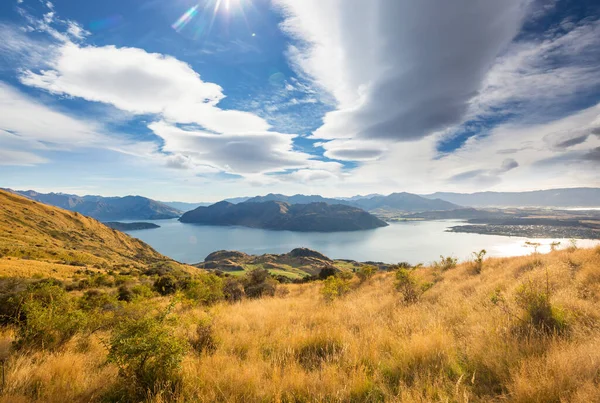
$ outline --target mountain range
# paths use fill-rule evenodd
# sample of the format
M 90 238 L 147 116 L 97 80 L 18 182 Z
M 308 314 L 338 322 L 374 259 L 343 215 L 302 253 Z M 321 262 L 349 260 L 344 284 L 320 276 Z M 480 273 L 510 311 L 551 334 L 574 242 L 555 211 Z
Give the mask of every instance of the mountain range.
M 401 193 L 393 193 L 387 196 L 378 195 L 368 196 L 357 196 L 349 199 L 327 198 L 317 195 L 303 195 L 299 194 L 291 196 L 287 196 L 280 194 L 269 194 L 265 196 L 259 196 L 249 199 L 244 203 L 252 203 L 270 201 L 277 201 L 291 204 L 322 203 L 347 205 L 360 208 L 367 211 L 373 211 L 378 209 L 385 210 L 393 210 L 409 212 L 434 211 L 443 210 L 453 210 L 461 207 L 445 200 L 435 199 L 430 199 L 409 193 L 403 192 Z
M 600 188 L 564 188 L 560 189 L 556 189 L 521 192 L 480 192 L 468 194 L 462 193 L 453 193 L 439 192 L 422 196 L 431 199 L 441 199 L 464 206 L 479 207 L 556 207 L 560 208 L 589 207 L 600 207 Z
M 83 196 L 59 193 L 50 193 L 46 194 L 37 192 L 32 190 L 24 191 L 5 189 L 6 190 L 39 202 L 72 211 L 103 221 L 126 220 L 142 220 L 167 219 L 179 217 L 183 212 L 165 204 L 151 199 L 139 196 L 111 197 L 106 197 L 89 195 Z
M 338 204 L 330 204 L 323 202 L 303 204 L 292 204 L 280 201 L 248 202 L 236 204 L 223 201 L 207 207 L 200 207 L 184 214 L 179 220 L 184 223 L 194 223 L 208 225 L 219 225 L 224 226 L 237 225 L 256 228 L 279 230 L 328 232 L 372 229 L 387 226 L 388 224 L 367 212 L 356 207 Z

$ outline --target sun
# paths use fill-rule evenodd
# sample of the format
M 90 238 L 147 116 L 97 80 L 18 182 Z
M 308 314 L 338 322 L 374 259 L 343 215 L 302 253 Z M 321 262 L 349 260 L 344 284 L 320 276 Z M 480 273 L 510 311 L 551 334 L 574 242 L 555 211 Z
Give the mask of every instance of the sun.
M 191 7 L 172 24 L 172 28 L 179 32 L 183 29 L 198 16 L 203 21 L 207 19 L 207 16 L 210 20 L 210 27 L 213 24 L 215 19 L 219 13 L 224 13 L 228 15 L 232 13 L 240 13 L 247 23 L 244 8 L 252 5 L 250 0 L 207 0 Z

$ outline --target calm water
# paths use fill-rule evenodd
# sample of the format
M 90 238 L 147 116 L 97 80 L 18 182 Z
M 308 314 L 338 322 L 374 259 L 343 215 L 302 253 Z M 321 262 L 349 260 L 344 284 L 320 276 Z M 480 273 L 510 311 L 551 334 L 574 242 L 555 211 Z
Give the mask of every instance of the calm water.
M 162 228 L 147 230 L 129 231 L 129 234 L 144 241 L 163 254 L 181 262 L 190 263 L 202 262 L 209 253 L 218 250 L 237 250 L 252 254 L 277 253 L 285 253 L 296 247 L 307 247 L 318 251 L 332 258 L 351 259 L 361 261 L 380 261 L 390 263 L 405 261 L 414 264 L 421 262 L 429 263 L 443 255 L 451 255 L 460 259 L 468 259 L 473 251 L 486 249 L 489 256 L 513 256 L 531 253 L 529 249 L 522 246 L 528 238 L 444 232 L 447 227 L 457 225 L 457 221 L 434 221 L 393 223 L 388 227 L 365 231 L 334 233 L 304 233 L 285 231 L 273 231 L 240 227 L 203 226 L 191 224 L 183 224 L 174 219 L 153 221 Z M 549 244 L 556 239 L 535 240 L 545 245 L 539 250 L 545 252 L 549 250 Z M 578 246 L 600 245 L 598 241 L 578 240 Z M 568 240 L 558 239 L 564 247 L 569 244 Z

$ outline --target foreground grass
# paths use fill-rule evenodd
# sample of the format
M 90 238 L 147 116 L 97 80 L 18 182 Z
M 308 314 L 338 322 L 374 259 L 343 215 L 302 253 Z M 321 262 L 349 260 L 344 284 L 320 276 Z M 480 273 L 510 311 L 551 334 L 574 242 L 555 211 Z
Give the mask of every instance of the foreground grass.
M 220 302 L 210 307 L 178 302 L 171 311 L 174 318 L 172 337 L 193 341 L 198 323 L 210 323 L 214 348 L 200 352 L 190 349 L 183 359 L 176 393 L 167 395 L 158 390 L 148 394 L 146 401 L 161 402 L 338 401 L 342 402 L 413 401 L 487 402 L 492 401 L 534 402 L 593 402 L 600 398 L 600 248 L 584 250 L 560 250 L 547 255 L 485 260 L 481 274 L 476 274 L 472 264 L 465 263 L 444 271 L 432 266 L 411 271 L 417 283 L 428 285 L 416 303 L 406 303 L 395 287 L 395 273 L 380 273 L 361 284 L 353 278 L 350 293 L 328 302 L 322 295 L 323 282 L 280 285 L 275 296 L 233 303 Z M 9 326 L 0 335 L 0 359 L 6 358 L 6 381 L 0 402 L 79 402 L 116 400 L 113 391 L 119 388 L 118 367 L 107 362 L 106 340 L 112 335 L 109 328 L 90 335 L 80 334 L 57 351 L 11 351 L 10 346 L 16 335 Z M 564 328 L 541 332 L 523 325 L 528 319 L 518 301 L 524 285 L 540 293 L 550 292 L 553 309 L 564 323 Z M 171 302 L 168 297 L 154 297 L 143 302 L 144 309 L 161 311 Z

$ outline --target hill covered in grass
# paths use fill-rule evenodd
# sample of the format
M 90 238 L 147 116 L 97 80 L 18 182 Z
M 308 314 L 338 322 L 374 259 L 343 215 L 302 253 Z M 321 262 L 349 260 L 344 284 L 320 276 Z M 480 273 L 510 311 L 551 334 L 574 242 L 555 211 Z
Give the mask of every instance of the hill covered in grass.
M 79 213 L 103 221 L 110 221 L 132 219 L 143 220 L 166 219 L 179 217 L 183 212 L 161 202 L 139 196 L 111 197 L 105 197 L 93 195 L 80 196 L 76 195 L 59 193 L 50 193 L 46 194 L 37 192 L 32 190 L 22 191 L 5 189 L 36 201 Z
M 159 262 L 172 261 L 141 241 L 106 226 L 96 220 L 77 213 L 46 205 L 0 189 L 0 275 L 13 275 L 22 270 L 27 271 L 32 267 L 40 268 L 45 267 L 50 271 L 66 270 L 70 272 L 75 267 L 111 268 L 120 265 L 128 265 L 134 267 L 142 267 Z
M 302 284 L 277 284 L 260 270 L 248 273 L 242 280 L 208 274 L 179 286 L 161 277 L 134 298 L 125 299 L 108 284 L 67 292 L 52 283 L 39 283 L 26 291 L 38 298 L 25 299 L 24 318 L 0 328 L 0 353 L 6 361 L 6 381 L 0 402 L 85 402 L 108 401 L 131 402 L 258 402 L 273 401 L 384 402 L 595 402 L 600 394 L 600 257 L 600 249 L 578 249 L 574 247 L 544 255 L 534 254 L 526 257 L 482 259 L 461 263 L 446 258 L 429 267 L 398 265 L 379 273 L 363 267 L 354 274 L 344 270 L 323 280 Z M 220 251 L 209 259 L 221 259 L 226 253 Z
M 182 215 L 180 222 L 210 225 L 237 225 L 255 228 L 278 230 L 327 232 L 364 230 L 387 226 L 388 224 L 374 216 L 359 208 L 338 204 L 332 205 L 325 203 L 293 204 L 276 201 L 254 202 L 247 202 L 236 204 L 223 201 L 207 207 L 199 207 Z
M 335 272 L 344 271 L 354 271 L 370 264 L 347 260 L 334 260 L 316 251 L 305 248 L 296 248 L 287 253 L 276 254 L 251 255 L 237 251 L 216 251 L 207 256 L 203 262 L 193 265 L 196 267 L 211 271 L 219 271 L 238 276 L 245 275 L 252 270 L 259 269 L 267 270 L 272 276 L 281 276 L 296 280 L 301 279 L 309 279 L 320 274 L 323 269 Z M 389 267 L 389 265 L 379 264 L 378 267 Z

